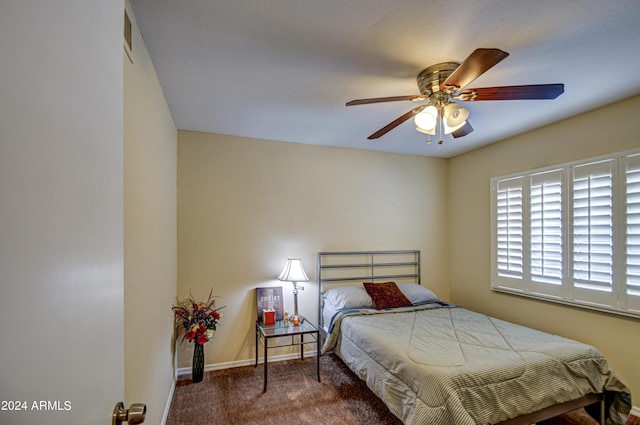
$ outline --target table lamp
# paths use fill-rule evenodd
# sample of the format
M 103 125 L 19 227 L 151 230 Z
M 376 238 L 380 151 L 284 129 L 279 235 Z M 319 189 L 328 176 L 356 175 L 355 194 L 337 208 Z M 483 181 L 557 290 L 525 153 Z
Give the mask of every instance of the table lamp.
M 283 270 L 278 278 L 281 281 L 289 281 L 293 283 L 294 291 L 293 289 L 294 299 L 294 316 L 298 316 L 298 305 L 297 300 L 298 290 L 304 290 L 304 287 L 297 287 L 297 282 L 302 282 L 310 280 L 304 271 L 301 260 L 296 258 L 288 258 Z

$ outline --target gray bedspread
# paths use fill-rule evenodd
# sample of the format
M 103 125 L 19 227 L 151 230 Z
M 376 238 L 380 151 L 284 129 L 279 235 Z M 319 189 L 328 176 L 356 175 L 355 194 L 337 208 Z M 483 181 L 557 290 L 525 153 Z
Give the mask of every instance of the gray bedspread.
M 606 359 L 594 348 L 588 345 L 493 318 L 451 305 L 431 304 L 419 307 L 409 307 L 388 311 L 366 310 L 346 311 L 336 316 L 322 352 L 333 351 L 386 403 L 390 410 L 406 424 L 459 425 L 492 424 L 578 398 L 586 394 L 611 391 L 628 397 L 629 390 L 615 375 Z M 625 417 L 614 411 L 608 423 L 621 425 Z

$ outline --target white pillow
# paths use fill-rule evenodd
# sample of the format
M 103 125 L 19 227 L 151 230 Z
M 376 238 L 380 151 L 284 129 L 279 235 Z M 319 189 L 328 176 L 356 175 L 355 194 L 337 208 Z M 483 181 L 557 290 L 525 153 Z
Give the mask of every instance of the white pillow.
M 424 286 L 413 283 L 396 283 L 401 292 L 410 300 L 412 304 L 416 305 L 431 302 L 435 302 L 440 301 L 439 297 L 434 293 L 430 290 Z
M 327 303 L 335 310 L 339 310 L 353 308 L 373 308 L 373 301 L 369 295 L 362 286 L 342 286 L 329 289 L 324 295 L 325 301 Z

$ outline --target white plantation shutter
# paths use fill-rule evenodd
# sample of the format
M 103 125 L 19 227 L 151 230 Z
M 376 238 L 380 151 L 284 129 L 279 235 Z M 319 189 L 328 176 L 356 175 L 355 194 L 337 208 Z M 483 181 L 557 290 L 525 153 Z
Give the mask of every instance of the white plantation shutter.
M 501 177 L 491 178 L 492 196 L 492 284 L 493 290 L 640 318 L 640 148 L 628 152 Z
M 573 167 L 573 287 L 593 290 L 611 292 L 613 283 L 613 193 L 612 172 L 613 160 Z
M 530 199 L 530 253 L 531 281 L 557 285 L 562 284 L 562 170 L 549 171 L 531 176 Z
M 628 307 L 636 310 L 640 310 L 640 155 L 627 157 L 624 163 L 625 167 L 625 182 L 626 220 L 625 224 L 626 234 L 625 242 L 626 254 L 626 289 Z
M 498 275 L 513 278 L 522 278 L 523 268 L 523 178 L 516 178 L 498 182 L 496 189 L 496 215 L 497 267 Z

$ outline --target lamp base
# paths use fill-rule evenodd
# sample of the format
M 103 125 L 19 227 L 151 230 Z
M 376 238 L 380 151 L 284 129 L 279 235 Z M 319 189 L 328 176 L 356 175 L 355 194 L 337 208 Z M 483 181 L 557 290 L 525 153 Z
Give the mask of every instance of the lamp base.
M 304 324 L 305 319 L 303 316 L 299 315 L 295 316 L 296 315 L 292 316 L 289 322 L 291 324 L 293 324 L 293 326 L 300 326 L 303 322 Z M 297 317 L 297 322 L 296 320 Z

